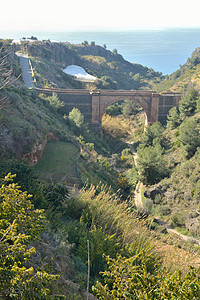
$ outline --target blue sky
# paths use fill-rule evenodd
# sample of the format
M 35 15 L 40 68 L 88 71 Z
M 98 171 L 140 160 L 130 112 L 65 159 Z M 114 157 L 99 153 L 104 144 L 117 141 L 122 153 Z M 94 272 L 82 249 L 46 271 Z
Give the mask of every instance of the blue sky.
M 157 0 L 98 0 L 56 0 L 51 1 L 43 0 L 35 0 L 31 1 L 23 0 L 1 0 L 1 9 L 0 32 L 17 31 L 55 31 L 78 30 L 120 30 L 136 28 L 152 28 L 175 27 L 200 27 L 200 23 L 199 10 L 200 4 L 199 0 L 191 0 L 188 2 L 181 0 L 169 0 L 165 1 Z

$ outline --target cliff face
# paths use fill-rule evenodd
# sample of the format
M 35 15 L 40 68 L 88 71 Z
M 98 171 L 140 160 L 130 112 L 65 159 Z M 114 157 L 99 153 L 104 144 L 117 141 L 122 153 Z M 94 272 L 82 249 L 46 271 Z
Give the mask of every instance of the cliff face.
M 60 139 L 51 132 L 50 131 L 44 139 L 40 134 L 37 139 L 36 142 L 33 146 L 31 151 L 22 157 L 28 159 L 29 164 L 33 166 L 33 165 L 37 164 L 37 163 L 41 158 L 45 147 L 48 141 L 53 140 L 58 140 Z

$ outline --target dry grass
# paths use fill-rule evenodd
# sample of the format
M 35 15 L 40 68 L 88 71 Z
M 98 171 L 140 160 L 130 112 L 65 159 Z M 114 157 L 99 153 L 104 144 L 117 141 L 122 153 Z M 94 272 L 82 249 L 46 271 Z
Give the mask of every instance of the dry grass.
M 116 194 L 112 194 L 104 185 L 97 187 L 100 192 L 96 192 L 97 189 L 93 186 L 87 189 L 82 189 L 80 196 L 82 201 L 88 205 L 92 214 L 94 224 L 103 228 L 107 234 L 115 234 L 120 240 L 123 246 L 133 243 L 139 247 L 142 247 L 143 251 L 150 249 L 152 254 L 161 258 L 163 264 L 168 270 L 173 271 L 180 269 L 185 274 L 188 270 L 190 265 L 198 267 L 200 262 L 199 253 L 191 247 L 187 245 L 183 248 L 184 245 L 182 241 L 182 248 L 180 248 L 180 244 L 178 240 L 176 243 L 170 235 L 166 235 L 167 238 L 165 243 L 159 234 L 156 234 L 148 229 L 148 224 L 150 224 L 150 220 L 139 218 L 136 212 L 135 212 L 133 203 L 131 200 L 124 202 L 125 201 L 120 201 Z
M 128 120 L 118 116 L 116 117 L 112 117 L 108 115 L 104 114 L 102 120 L 102 128 L 105 134 L 109 135 L 114 138 L 120 138 L 125 137 L 130 130 L 130 125 Z

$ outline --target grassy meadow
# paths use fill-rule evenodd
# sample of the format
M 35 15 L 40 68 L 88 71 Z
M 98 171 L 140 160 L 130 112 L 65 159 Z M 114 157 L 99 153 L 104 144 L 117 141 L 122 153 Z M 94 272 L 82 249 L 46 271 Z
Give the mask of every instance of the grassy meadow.
M 76 166 L 76 159 L 79 153 L 79 151 L 76 146 L 71 143 L 67 142 L 55 141 L 51 141 L 47 143 L 47 144 L 44 150 L 43 155 L 35 167 L 35 169 L 40 175 L 43 180 L 53 183 L 66 182 L 71 185 L 80 184 L 78 177 L 77 179 Z

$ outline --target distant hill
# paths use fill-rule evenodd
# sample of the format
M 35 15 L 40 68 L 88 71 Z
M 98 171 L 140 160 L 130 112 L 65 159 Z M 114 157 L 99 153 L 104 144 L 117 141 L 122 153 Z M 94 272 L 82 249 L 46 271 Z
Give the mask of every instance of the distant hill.
M 119 54 L 115 48 L 113 51 L 108 50 L 103 47 L 93 44 L 85 44 L 75 45 L 64 43 L 53 43 L 49 41 L 38 42 L 36 43 L 31 43 L 25 42 L 23 43 L 23 48 L 27 48 L 31 56 L 31 59 L 35 72 L 37 83 L 40 87 L 47 86 L 65 88 L 84 88 L 85 85 L 75 80 L 70 76 L 64 74 L 62 70 L 68 66 L 74 64 L 82 67 L 90 74 L 98 78 L 94 83 L 94 87 L 105 89 L 149 89 L 152 87 L 147 83 L 151 79 L 160 78 L 161 74 L 139 64 L 134 64 L 127 61 Z M 17 44 L 17 48 L 22 47 Z
M 188 58 L 185 64 L 181 65 L 179 69 L 175 72 L 170 75 L 165 76 L 164 80 L 159 80 L 159 82 L 153 82 L 155 83 L 154 88 L 160 91 L 166 91 L 170 90 L 176 92 L 183 92 L 190 86 L 196 86 L 199 90 L 200 86 L 200 47 L 199 47 L 195 49 L 190 58 Z

